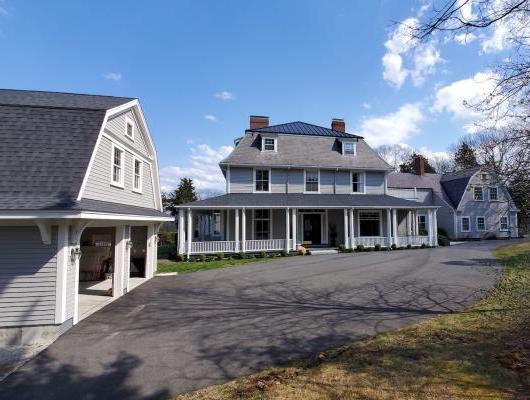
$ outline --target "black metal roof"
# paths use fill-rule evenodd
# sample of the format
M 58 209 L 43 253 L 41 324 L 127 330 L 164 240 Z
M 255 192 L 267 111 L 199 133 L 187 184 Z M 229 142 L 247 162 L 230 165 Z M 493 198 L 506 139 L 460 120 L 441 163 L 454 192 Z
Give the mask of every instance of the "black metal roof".
M 342 138 L 355 138 L 362 139 L 362 137 L 357 135 L 347 133 L 311 124 L 299 121 L 269 126 L 261 128 L 245 130 L 248 132 L 265 133 L 286 134 L 290 134 L 314 136 L 341 137 Z
M 423 208 L 432 206 L 387 195 L 368 194 L 364 195 L 330 194 L 296 194 L 274 193 L 231 193 L 219 196 L 184 204 L 178 207 L 185 208 L 237 208 L 235 207 L 256 208 L 291 207 L 298 208 L 324 208 L 328 207 L 337 208 L 347 208 L 351 207 L 366 208 Z
M 0 105 L 21 106 L 56 108 L 82 109 L 101 110 L 107 110 L 121 105 L 136 99 L 131 98 L 70 93 L 22 90 L 6 89 L 0 89 Z

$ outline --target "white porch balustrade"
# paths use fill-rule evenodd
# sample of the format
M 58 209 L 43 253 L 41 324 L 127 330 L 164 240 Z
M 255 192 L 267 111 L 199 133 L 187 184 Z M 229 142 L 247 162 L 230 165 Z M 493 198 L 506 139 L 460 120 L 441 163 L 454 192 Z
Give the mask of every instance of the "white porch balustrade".
M 203 241 L 199 242 L 191 242 L 190 254 L 205 254 L 228 253 L 232 253 L 236 252 L 236 241 Z
M 284 250 L 286 247 L 286 239 L 271 239 L 267 240 L 245 240 L 245 251 L 252 252 L 258 251 L 275 250 Z M 290 247 L 288 248 L 292 248 L 292 241 L 293 240 L 289 239 L 289 243 Z
M 430 240 L 429 236 L 421 236 L 415 235 L 413 236 L 399 236 L 398 239 L 399 246 L 405 246 L 409 245 L 414 246 L 421 246 L 422 244 L 426 244 L 426 245 L 430 244 Z
M 361 236 L 355 238 L 356 245 L 361 245 L 365 247 L 374 247 L 377 243 L 381 246 L 389 246 L 390 241 L 389 238 L 382 236 L 370 236 L 372 237 L 365 236 Z

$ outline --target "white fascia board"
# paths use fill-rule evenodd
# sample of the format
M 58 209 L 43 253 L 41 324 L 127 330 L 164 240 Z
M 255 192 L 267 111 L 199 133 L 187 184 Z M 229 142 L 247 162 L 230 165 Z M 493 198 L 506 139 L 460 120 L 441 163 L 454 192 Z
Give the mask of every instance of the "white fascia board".
M 258 206 L 254 205 L 234 206 L 191 206 L 177 206 L 176 209 L 209 209 L 213 210 L 222 209 L 243 209 L 241 208 L 250 209 L 284 209 L 288 208 L 293 209 L 309 209 L 313 208 L 324 209 L 356 209 L 360 210 L 369 209 L 374 209 L 378 210 L 387 209 L 427 209 L 436 210 L 442 207 L 440 206 L 368 206 L 349 206 L 320 206 L 318 207 L 293 205 L 279 206 Z M 316 196 L 318 194 L 315 192 Z
M 171 216 L 164 217 L 126 214 L 118 214 L 83 211 L 79 212 L 65 211 L 41 211 L 37 212 L 33 211 L 24 212 L 18 211 L 14 212 L 4 211 L 0 211 L 0 220 L 31 220 L 35 219 L 39 220 L 48 219 L 83 219 L 106 220 L 112 220 L 149 221 L 159 221 L 163 222 L 168 221 L 174 221 L 175 218 Z
M 295 165 L 289 164 L 265 164 L 243 163 L 238 163 L 224 162 L 223 161 L 219 162 L 219 167 L 225 166 L 238 167 L 269 168 L 278 168 L 301 169 L 308 169 L 331 170 L 361 170 L 381 172 L 389 171 L 391 173 L 395 169 L 373 168 L 358 166 L 331 166 L 309 165 L 305 165 L 299 164 Z

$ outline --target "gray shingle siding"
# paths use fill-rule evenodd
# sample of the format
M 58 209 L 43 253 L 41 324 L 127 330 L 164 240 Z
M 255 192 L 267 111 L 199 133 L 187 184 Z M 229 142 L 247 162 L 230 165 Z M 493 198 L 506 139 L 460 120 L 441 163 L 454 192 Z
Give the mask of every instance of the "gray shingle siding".
M 384 187 L 385 177 L 383 172 L 372 172 L 366 171 L 366 194 L 384 194 Z
M 52 242 L 49 246 L 42 243 L 39 230 L 36 226 L 20 227 L 0 227 L 0 326 L 19 326 L 55 324 L 56 285 L 57 247 L 57 228 L 52 229 Z
M 124 180 L 124 189 L 110 185 L 111 179 L 112 141 L 103 136 L 96 151 L 96 155 L 88 178 L 86 184 L 83 199 L 92 199 L 149 208 L 154 208 L 153 185 L 150 166 L 144 162 L 142 163 L 143 169 L 143 190 L 141 194 L 136 193 L 132 191 L 133 155 L 125 147 Z

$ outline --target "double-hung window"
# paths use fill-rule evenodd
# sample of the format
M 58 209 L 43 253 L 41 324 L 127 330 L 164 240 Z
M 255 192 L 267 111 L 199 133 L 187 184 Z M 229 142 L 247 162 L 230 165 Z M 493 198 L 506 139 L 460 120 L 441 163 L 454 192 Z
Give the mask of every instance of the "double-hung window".
M 270 239 L 271 215 L 270 209 L 255 209 L 254 212 L 254 236 L 256 240 L 265 240 Z
M 489 188 L 489 200 L 492 201 L 497 201 L 498 199 L 498 188 L 494 186 Z
M 476 227 L 477 231 L 484 231 L 486 230 L 485 221 L 485 217 L 481 216 L 476 218 Z
M 342 149 L 343 155 L 355 155 L 356 150 L 356 146 L 354 142 L 343 142 L 342 145 Z
M 111 180 L 111 184 L 122 187 L 124 186 L 124 173 L 123 169 L 124 163 L 124 151 L 120 148 L 116 146 L 113 146 L 112 157 L 112 167 Z
M 260 169 L 256 169 L 255 172 L 255 192 L 270 192 L 270 170 Z
M 361 172 L 352 172 L 351 175 L 351 187 L 352 193 L 364 193 L 364 174 Z
M 419 215 L 417 216 L 418 220 L 418 231 L 419 235 L 424 236 L 428 234 L 427 227 L 426 216 L 424 215 Z
M 265 151 L 276 151 L 276 139 L 274 138 L 270 138 L 264 137 L 262 140 L 262 150 Z
M 501 216 L 500 219 L 500 230 L 503 231 L 507 231 L 509 230 L 508 217 L 506 216 Z
M 464 232 L 469 232 L 470 230 L 470 218 L 468 217 L 461 217 L 461 231 Z
M 483 188 L 482 186 L 474 186 L 473 192 L 475 201 L 484 201 Z
M 142 192 L 142 161 L 138 160 L 139 159 L 134 158 L 133 171 L 133 191 L 140 193 Z
M 311 192 L 318 193 L 319 191 L 319 171 L 317 170 L 305 170 L 305 192 Z

